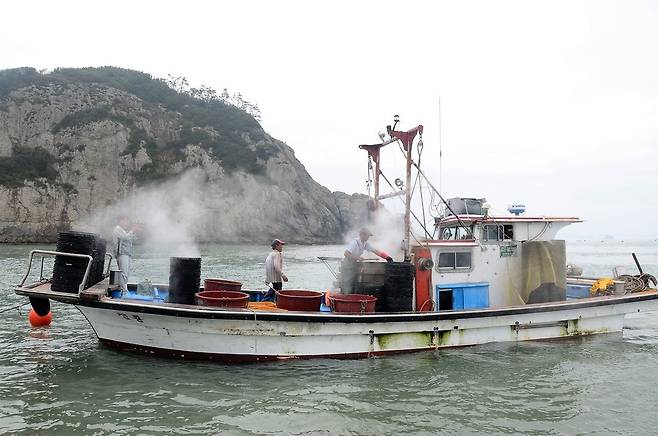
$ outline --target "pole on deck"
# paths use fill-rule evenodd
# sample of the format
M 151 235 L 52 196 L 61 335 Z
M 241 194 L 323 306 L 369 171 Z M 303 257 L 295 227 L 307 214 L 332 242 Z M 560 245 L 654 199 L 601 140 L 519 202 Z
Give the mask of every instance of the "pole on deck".
M 644 274 L 643 273 L 643 271 L 639 262 L 637 258 L 635 253 L 632 253 L 632 256 L 635 263 L 639 271 L 640 275 Z
M 423 126 L 419 125 L 414 128 L 407 131 L 401 131 L 393 130 L 397 124 L 399 119 L 396 115 L 394 127 L 387 126 L 387 131 L 390 138 L 380 144 L 369 144 L 359 145 L 359 148 L 366 150 L 375 163 L 375 204 L 377 204 L 379 197 L 380 159 L 380 148 L 400 140 L 406 153 L 406 174 L 405 199 L 404 234 L 403 249 L 405 261 L 410 261 L 411 213 L 411 199 L 412 195 L 411 180 L 411 173 L 413 161 L 412 156 L 412 146 L 414 138 L 419 134 L 422 135 L 423 131 Z

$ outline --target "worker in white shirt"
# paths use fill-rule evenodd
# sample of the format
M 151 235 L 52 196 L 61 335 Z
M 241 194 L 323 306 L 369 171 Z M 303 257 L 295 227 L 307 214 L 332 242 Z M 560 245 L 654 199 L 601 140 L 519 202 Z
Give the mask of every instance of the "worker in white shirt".
M 138 224 L 130 224 L 130 218 L 126 215 L 119 216 L 119 224 L 113 229 L 114 253 L 116 257 L 118 266 L 121 271 L 120 282 L 122 293 L 126 294 L 128 291 L 127 285 L 130 274 L 131 266 L 131 261 L 133 254 L 133 241 L 139 228 Z
M 369 237 L 373 234 L 366 228 L 362 228 L 359 233 L 359 237 L 350 242 L 344 253 L 344 258 L 341 264 L 341 283 L 340 285 L 342 294 L 348 294 L 353 292 L 355 278 L 358 271 L 358 261 L 362 260 L 362 255 L 366 250 L 384 259 L 388 262 L 393 262 L 393 258 L 386 253 L 372 247 L 368 242 Z
M 263 300 L 266 301 L 274 299 L 274 291 L 278 291 L 282 290 L 282 283 L 288 281 L 287 277 L 283 272 L 283 259 L 282 252 L 285 242 L 279 239 L 274 239 L 271 244 L 272 250 L 266 259 L 265 266 L 265 283 L 269 285 L 270 289 Z

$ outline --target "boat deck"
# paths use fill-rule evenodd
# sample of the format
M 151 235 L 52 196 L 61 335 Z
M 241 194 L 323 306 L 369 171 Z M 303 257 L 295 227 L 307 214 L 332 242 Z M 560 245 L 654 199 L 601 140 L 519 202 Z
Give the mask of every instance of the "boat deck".
M 427 312 L 382 312 L 360 313 L 307 312 L 283 311 L 277 307 L 256 306 L 243 309 L 237 308 L 227 308 L 170 303 L 159 300 L 154 301 L 126 299 L 127 298 L 116 299 L 108 296 L 108 290 L 112 290 L 107 279 L 77 294 L 52 291 L 49 282 L 42 282 L 15 288 L 16 294 L 33 298 L 45 298 L 68 304 L 99 307 L 156 313 L 177 313 L 183 316 L 207 316 L 238 315 L 239 317 L 254 316 L 258 313 L 260 317 L 264 315 L 311 318 L 322 319 L 332 318 L 344 320 L 348 318 L 359 319 L 370 319 L 379 318 L 398 321 L 427 319 L 487 317 L 532 312 L 546 312 L 595 306 L 602 306 L 658 299 L 658 290 L 654 289 L 618 296 L 613 295 L 582 298 L 575 300 L 529 304 L 514 306 Z
M 78 304 L 82 300 L 100 300 L 108 295 L 108 286 L 106 281 L 100 282 L 86 289 L 79 294 L 77 293 L 59 292 L 51 290 L 51 283 L 47 281 L 45 282 L 39 282 L 15 288 L 15 293 L 23 296 L 35 298 L 46 298 L 69 304 Z

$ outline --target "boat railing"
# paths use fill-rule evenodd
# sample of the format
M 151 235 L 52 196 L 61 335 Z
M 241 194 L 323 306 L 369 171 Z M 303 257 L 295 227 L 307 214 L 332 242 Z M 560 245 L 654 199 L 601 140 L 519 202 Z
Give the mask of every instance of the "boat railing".
M 78 289 L 78 293 L 82 292 L 90 272 L 93 259 L 92 255 L 45 250 L 40 250 L 31 250 L 29 257 L 27 270 L 18 286 L 19 287 L 23 287 L 31 272 L 34 258 L 37 254 L 41 255 L 39 282 L 44 283 L 50 280 L 43 277 L 44 265 L 44 260 L 46 256 L 58 256 L 87 259 L 87 263 L 84 275 Z M 105 257 L 109 257 L 103 277 L 104 278 L 108 276 L 113 258 L 112 254 L 106 252 Z

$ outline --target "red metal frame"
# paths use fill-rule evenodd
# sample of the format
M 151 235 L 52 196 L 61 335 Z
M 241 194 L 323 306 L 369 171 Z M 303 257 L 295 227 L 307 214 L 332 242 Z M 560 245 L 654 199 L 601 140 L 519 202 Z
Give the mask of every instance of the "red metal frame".
M 405 226 L 405 245 L 404 249 L 405 255 L 405 260 L 409 260 L 409 242 L 411 226 L 410 222 L 411 210 L 411 181 L 412 153 L 413 141 L 417 135 L 422 135 L 423 131 L 423 126 L 419 125 L 409 130 L 403 131 L 394 130 L 389 126 L 387 126 L 387 131 L 391 139 L 380 144 L 371 144 L 359 145 L 359 148 L 366 150 L 375 163 L 375 178 L 374 182 L 375 194 L 375 209 L 378 205 L 380 169 L 381 157 L 381 148 L 398 140 L 402 143 L 406 156 L 406 183 L 405 187 L 406 191 L 405 202 L 405 216 L 404 220 Z
M 370 145 L 359 145 L 359 148 L 366 150 L 375 163 L 375 169 L 374 192 L 375 190 L 374 196 L 375 200 L 374 205 L 375 210 L 378 206 L 378 202 L 377 198 L 379 195 L 379 185 L 380 163 L 380 149 L 386 144 L 374 144 Z

